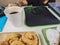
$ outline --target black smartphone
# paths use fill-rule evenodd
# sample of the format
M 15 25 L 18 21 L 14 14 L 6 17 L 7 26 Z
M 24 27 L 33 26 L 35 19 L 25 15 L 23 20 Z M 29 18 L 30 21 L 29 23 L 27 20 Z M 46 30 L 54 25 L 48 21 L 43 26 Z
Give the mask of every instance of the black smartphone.
M 0 17 L 1 17 L 5 16 L 4 11 L 5 8 L 1 6 L 0 7 Z

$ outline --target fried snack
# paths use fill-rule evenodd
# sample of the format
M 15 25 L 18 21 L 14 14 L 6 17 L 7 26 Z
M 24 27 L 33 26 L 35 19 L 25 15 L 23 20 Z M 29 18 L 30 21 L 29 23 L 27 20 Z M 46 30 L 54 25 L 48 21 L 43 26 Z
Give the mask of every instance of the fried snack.
M 0 45 L 3 45 L 3 42 L 0 42 Z
M 0 42 L 0 45 L 9 45 L 9 43 L 5 41 L 1 41 L 3 42 Z
M 38 45 L 40 43 L 38 42 L 39 40 L 36 34 L 32 32 L 26 32 L 22 37 L 23 42 L 27 44 L 28 45 Z
M 37 35 L 35 34 L 37 33 L 31 32 L 27 32 L 23 33 L 10 33 L 7 35 L 5 40 L 0 42 L 0 45 L 39 45 L 39 39 Z
M 21 36 L 17 33 L 10 33 L 12 34 L 8 34 L 5 40 L 6 41 L 10 43 L 11 43 L 15 40 L 18 40 L 20 37 Z
M 10 44 L 13 45 L 26 45 L 22 42 L 17 40 L 15 41 L 14 41 Z

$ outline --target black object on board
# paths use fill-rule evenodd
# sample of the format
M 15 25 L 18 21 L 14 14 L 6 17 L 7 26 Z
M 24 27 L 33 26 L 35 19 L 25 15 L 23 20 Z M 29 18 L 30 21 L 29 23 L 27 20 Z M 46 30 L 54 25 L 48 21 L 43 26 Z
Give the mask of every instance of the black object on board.
M 5 8 L 1 6 L 0 7 L 0 17 L 1 17 L 5 16 L 4 11 Z

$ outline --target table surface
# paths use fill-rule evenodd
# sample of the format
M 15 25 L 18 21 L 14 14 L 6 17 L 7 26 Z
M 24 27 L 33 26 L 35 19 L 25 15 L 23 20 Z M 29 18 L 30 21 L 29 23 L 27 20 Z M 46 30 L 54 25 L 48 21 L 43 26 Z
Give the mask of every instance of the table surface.
M 30 29 L 33 28 L 34 29 L 34 28 L 37 28 L 40 27 L 43 28 L 43 27 L 50 27 L 50 26 L 37 26 L 37 27 L 28 27 L 29 26 L 23 25 L 22 27 L 14 27 L 13 24 L 11 24 L 11 22 L 7 19 L 7 21 L 3 30 L 3 32 L 10 32 L 10 31 L 15 31 L 15 30 L 17 31 L 16 29 L 22 29 L 24 27 L 24 28 Z M 60 17 L 53 11 L 49 7 L 46 7 L 57 19 L 60 20 Z M 55 26 L 54 24 L 53 26 Z M 22 30 L 20 30 L 21 32 Z M 19 30 L 18 30 L 19 31 Z
M 34 31 L 38 33 L 39 33 L 39 34 L 41 37 L 43 44 L 43 45 L 47 45 L 43 36 L 41 31 L 42 29 L 42 28 L 55 27 L 59 25 L 60 24 L 56 25 L 43 26 L 31 27 L 27 27 L 29 26 L 24 25 L 21 27 L 17 27 L 13 26 L 13 25 L 8 19 L 3 30 L 3 32 L 21 32 L 30 31 Z M 53 12 L 50 8 L 47 7 L 50 12 L 54 14 L 55 18 L 56 17 L 59 21 L 60 19 L 57 15 L 57 14 Z

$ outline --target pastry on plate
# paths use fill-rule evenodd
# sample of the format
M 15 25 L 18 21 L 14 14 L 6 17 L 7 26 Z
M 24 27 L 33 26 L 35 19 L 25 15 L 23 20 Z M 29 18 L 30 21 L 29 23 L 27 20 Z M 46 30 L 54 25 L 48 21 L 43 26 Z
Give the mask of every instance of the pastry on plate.
M 23 42 L 27 44 L 28 45 L 38 45 L 39 43 L 39 39 L 37 35 L 35 33 L 31 32 L 26 32 L 23 36 L 22 34 L 22 38 Z
M 5 41 L 1 41 L 0 44 L 1 45 L 9 45 L 9 43 Z
M 14 40 L 18 40 L 19 39 L 21 35 L 20 35 L 17 33 L 11 33 L 7 35 L 5 41 L 6 41 L 10 43 L 14 41 Z
M 0 45 L 41 45 L 41 43 L 38 36 L 35 32 L 25 32 L 21 33 L 8 33 L 8 34 L 4 40 L 0 42 Z
M 16 40 L 12 42 L 11 45 L 25 45 L 22 41 Z

